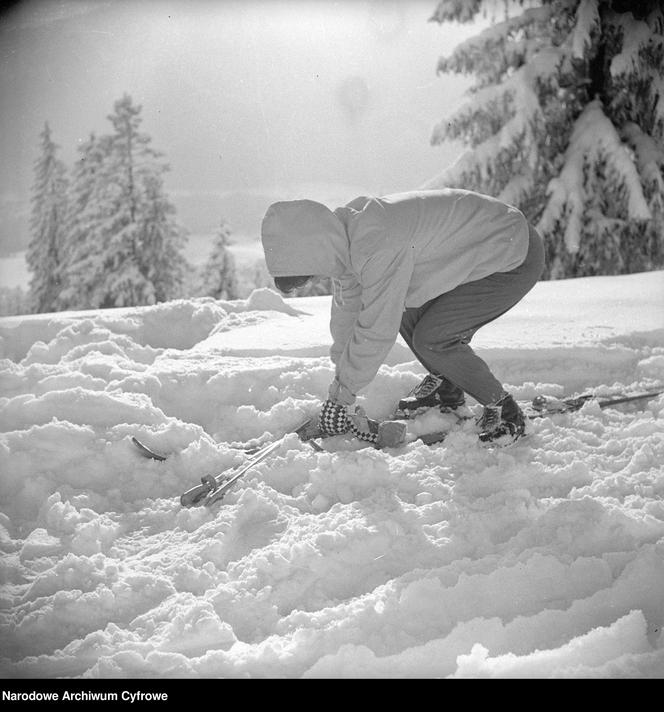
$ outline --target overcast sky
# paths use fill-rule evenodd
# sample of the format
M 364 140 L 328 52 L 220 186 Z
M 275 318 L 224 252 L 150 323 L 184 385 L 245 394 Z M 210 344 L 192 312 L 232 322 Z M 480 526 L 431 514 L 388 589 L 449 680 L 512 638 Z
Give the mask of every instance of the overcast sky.
M 219 200 L 220 212 L 230 194 L 310 197 L 330 202 L 347 199 L 360 192 L 379 194 L 414 188 L 446 166 L 458 153 L 458 147 L 432 148 L 429 141 L 434 125 L 457 105 L 468 82 L 460 77 L 436 77 L 436 61 L 462 39 L 477 33 L 477 27 L 429 23 L 436 0 L 187 0 L 25 0 L 0 14 L 0 248 L 27 225 L 28 204 L 41 128 L 48 120 L 64 161 L 70 166 L 90 132 L 108 132 L 113 103 L 126 92 L 142 107 L 143 129 L 152 136 L 154 147 L 164 152 L 171 167 L 167 187 L 186 226 L 198 232 Z

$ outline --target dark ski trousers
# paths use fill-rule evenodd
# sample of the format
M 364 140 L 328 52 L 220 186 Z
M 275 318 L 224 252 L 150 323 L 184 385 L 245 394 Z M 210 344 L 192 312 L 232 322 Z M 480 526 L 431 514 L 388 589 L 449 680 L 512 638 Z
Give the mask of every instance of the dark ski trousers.
M 541 277 L 544 266 L 544 249 L 542 239 L 533 226 L 529 226 L 529 247 L 524 263 L 509 272 L 494 273 L 482 279 L 462 284 L 418 307 L 406 309 L 402 317 L 400 333 L 417 358 L 430 373 L 445 377 L 483 405 L 495 403 L 504 393 L 503 387 L 483 360 L 476 355 L 469 343 L 478 329 L 502 315 L 522 299 Z

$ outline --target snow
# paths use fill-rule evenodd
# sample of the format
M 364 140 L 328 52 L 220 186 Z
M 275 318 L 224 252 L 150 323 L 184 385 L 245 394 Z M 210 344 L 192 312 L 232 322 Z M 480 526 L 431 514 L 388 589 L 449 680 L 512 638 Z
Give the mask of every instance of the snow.
M 587 163 L 597 162 L 604 154 L 610 167 L 616 170 L 623 180 L 627 196 L 627 210 L 629 217 L 639 220 L 650 220 L 652 216 L 643 192 L 638 171 L 610 120 L 606 117 L 599 99 L 588 104 L 576 121 L 566 154 L 565 164 L 558 177 L 551 180 L 548 187 L 549 201 L 538 225 L 540 231 L 549 232 L 563 213 L 567 213 L 568 220 L 565 230 L 565 243 L 569 252 L 577 252 L 580 243 L 587 193 L 583 186 L 587 183 L 585 175 Z
M 661 36 L 653 35 L 653 31 L 646 22 L 635 19 L 631 14 L 622 14 L 613 19 L 613 24 L 622 30 L 623 36 L 622 51 L 611 59 L 610 72 L 613 77 L 629 73 L 640 66 L 639 52 L 651 42 L 660 44 L 664 40 Z
M 0 320 L 2 344 L 0 416 L 0 675 L 4 677 L 255 677 L 609 677 L 664 677 L 664 396 L 605 410 L 591 402 L 578 413 L 531 420 L 529 436 L 508 449 L 480 446 L 470 421 L 455 428 L 444 443 L 430 448 L 416 441 L 384 453 L 343 436 L 327 440 L 319 453 L 289 434 L 272 456 L 253 468 L 215 508 L 181 508 L 178 496 L 203 477 L 243 462 L 242 445 L 264 443 L 282 436 L 316 411 L 333 376 L 328 351 L 329 296 L 286 301 L 266 288 L 238 301 L 184 300 L 148 307 L 10 317 Z M 539 283 L 515 309 L 477 333 L 475 347 L 518 398 L 585 392 L 643 391 L 664 383 L 664 272 Z M 386 417 L 398 398 L 422 378 L 422 369 L 400 340 L 360 401 L 373 417 Z M 133 434 L 169 457 L 164 463 L 143 459 L 130 442 Z M 451 417 L 433 413 L 410 427 L 411 433 L 448 424 Z
M 574 28 L 571 39 L 572 43 L 572 54 L 574 58 L 584 59 L 587 49 L 591 43 L 591 34 L 600 20 L 597 0 L 581 0 L 576 15 L 577 21 Z
M 664 25 L 664 16 L 661 7 L 651 13 L 646 22 L 635 19 L 632 13 L 621 14 L 612 18 L 612 23 L 622 36 L 622 47 L 620 52 L 612 58 L 609 68 L 612 77 L 618 78 L 632 74 L 640 75 L 641 81 L 649 82 L 651 95 L 653 99 L 655 116 L 660 120 L 664 119 L 664 81 L 657 57 L 661 55 L 664 44 L 664 35 L 661 30 Z M 643 60 L 649 52 L 653 59 L 649 62 Z
M 622 134 L 634 151 L 638 170 L 645 184 L 654 187 L 660 194 L 664 195 L 664 179 L 658 165 L 664 164 L 664 146 L 660 146 L 654 139 L 642 131 L 638 125 L 632 122 L 626 122 L 622 129 Z

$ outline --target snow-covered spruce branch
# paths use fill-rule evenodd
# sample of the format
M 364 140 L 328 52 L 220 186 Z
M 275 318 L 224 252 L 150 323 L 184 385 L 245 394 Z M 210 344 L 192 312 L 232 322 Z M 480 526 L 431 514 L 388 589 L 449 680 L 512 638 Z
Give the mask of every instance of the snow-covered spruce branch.
M 664 144 L 656 142 L 652 137 L 644 133 L 638 125 L 632 122 L 627 122 L 622 128 L 621 136 L 634 152 L 636 159 L 636 164 L 647 191 L 658 197 L 661 204 L 664 194 L 664 178 L 661 171 L 664 166 Z
M 501 187 L 499 198 L 515 202 L 531 188 L 538 159 L 537 141 L 538 129 L 544 119 L 534 86 L 534 77 L 531 66 L 523 66 L 500 85 L 481 90 L 456 114 L 452 123 L 442 122 L 434 131 L 433 144 L 460 136 L 459 127 L 472 127 L 478 116 L 483 115 L 494 122 L 502 120 L 496 117 L 496 107 L 503 106 L 502 126 L 479 143 L 474 143 L 472 151 L 466 151 L 456 163 L 426 184 L 428 188 L 444 187 L 466 183 L 465 177 L 477 172 L 484 183 L 489 177 L 489 172 L 496 172 L 496 164 L 504 161 L 504 153 L 511 151 L 518 153 L 520 165 L 506 184 Z M 468 139 L 472 128 L 468 128 L 464 138 Z M 504 119 L 505 114 L 511 115 L 508 119 Z
M 449 56 L 439 58 L 437 73 L 442 74 L 450 72 L 477 75 L 477 87 L 482 87 L 497 82 L 512 68 L 526 61 L 541 48 L 541 28 L 552 21 L 552 7 L 545 6 L 540 8 L 526 10 L 523 15 L 503 21 L 484 30 L 479 35 L 460 43 Z
M 627 204 L 628 216 L 635 220 L 649 220 L 652 216 L 643 192 L 639 174 L 625 147 L 611 122 L 606 116 L 599 101 L 595 101 L 588 105 L 576 122 L 565 158 L 565 165 L 559 176 L 549 183 L 549 200 L 538 226 L 544 233 L 552 230 L 554 224 L 564 216 L 566 224 L 565 233 L 565 244 L 570 252 L 578 251 L 584 210 L 589 196 L 588 191 L 589 185 L 586 175 L 587 165 L 597 163 L 603 156 L 618 174 L 627 191 Z

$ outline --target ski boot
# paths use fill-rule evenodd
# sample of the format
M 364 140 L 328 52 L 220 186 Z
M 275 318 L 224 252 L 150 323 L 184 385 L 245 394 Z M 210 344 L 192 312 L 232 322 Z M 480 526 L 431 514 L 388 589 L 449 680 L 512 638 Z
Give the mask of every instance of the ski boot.
M 507 445 L 514 442 L 525 434 L 526 419 L 520 408 L 511 395 L 506 393 L 494 404 L 484 406 L 484 410 L 477 422 L 479 433 L 479 439 L 483 442 L 496 442 L 496 444 Z
M 432 374 L 429 374 L 404 398 L 399 401 L 394 417 L 398 419 L 411 419 L 431 408 L 438 407 L 442 413 L 456 410 L 465 404 L 465 398 L 463 390 L 455 385 L 444 377 Z

